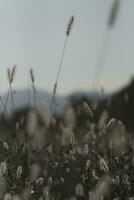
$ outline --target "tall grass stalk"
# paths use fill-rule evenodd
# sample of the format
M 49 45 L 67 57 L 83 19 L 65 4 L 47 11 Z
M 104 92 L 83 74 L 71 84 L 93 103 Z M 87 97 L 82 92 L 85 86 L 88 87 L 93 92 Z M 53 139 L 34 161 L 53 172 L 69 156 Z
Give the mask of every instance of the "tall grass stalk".
M 62 52 L 59 65 L 57 73 L 56 79 L 53 90 L 53 93 L 50 105 L 50 112 L 51 116 L 53 114 L 54 106 L 54 105 L 56 101 L 56 95 L 58 84 L 60 74 L 62 69 L 63 63 L 64 58 L 67 45 L 68 41 L 68 38 L 71 32 L 74 21 L 74 16 L 72 16 L 69 21 L 66 31 L 66 36 Z
M 110 38 L 111 32 L 109 28 L 107 28 L 105 33 L 101 48 L 98 59 L 96 64 L 94 78 L 93 76 L 92 88 L 94 89 L 98 89 L 101 79 L 101 77 L 105 61 L 106 54 L 108 50 Z
M 13 108 L 12 113 L 16 112 L 15 111 L 15 105 L 13 93 L 12 84 L 10 84 L 11 97 L 12 101 L 12 110 Z
M 31 104 L 30 95 L 30 90 L 28 86 L 28 104 L 29 108 Z
M 32 86 L 33 93 L 34 105 L 36 109 L 37 104 L 36 93 L 35 82 L 35 78 L 33 69 L 31 67 L 30 71 L 30 75 Z
M 9 119 L 9 114 L 7 110 L 6 106 L 2 97 L 3 96 L 0 96 L 0 100 L 3 108 L 3 110 L 8 119 Z
M 7 96 L 5 104 L 5 109 L 7 106 L 10 94 L 11 93 L 12 104 L 11 108 L 12 112 L 12 115 L 15 111 L 15 105 L 13 93 L 12 84 L 13 83 L 16 71 L 16 67 L 17 68 L 15 64 L 12 69 L 12 70 L 9 68 L 7 68 L 7 74 L 9 83 L 9 87 Z
M 10 93 L 10 86 L 7 93 L 6 99 L 4 103 L 4 108 L 7 109 L 7 106 Z
M 104 65 L 106 54 L 107 53 L 110 41 L 111 30 L 114 26 L 116 22 L 118 13 L 119 12 L 119 8 L 120 6 L 121 0 L 114 0 L 113 3 L 108 20 L 106 31 L 104 37 L 98 59 L 96 64 L 94 78 L 93 76 L 92 88 L 94 89 L 98 89 L 98 87 L 100 83 L 101 78 Z
M 30 91 L 30 86 L 29 75 L 28 77 L 28 87 L 27 92 L 28 102 L 28 106 L 29 108 L 31 104 Z

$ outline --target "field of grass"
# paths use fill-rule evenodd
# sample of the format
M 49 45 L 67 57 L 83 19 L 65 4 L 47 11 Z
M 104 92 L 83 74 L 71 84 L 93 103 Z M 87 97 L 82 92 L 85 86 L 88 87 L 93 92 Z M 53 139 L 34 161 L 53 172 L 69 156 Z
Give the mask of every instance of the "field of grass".
M 51 116 L 41 105 L 33 109 L 29 109 L 26 114 L 21 116 L 12 127 L 3 130 L 7 136 L 1 138 L 0 147 L 0 198 L 5 200 L 10 199 L 24 199 L 65 200 L 77 200 L 124 199 L 134 199 L 134 173 L 133 175 L 134 167 L 134 136 L 127 133 L 122 122 L 114 118 L 110 119 L 108 113 L 103 110 L 97 123 L 95 117 L 98 107 L 98 102 L 95 100 L 89 102 L 84 102 L 75 109 L 71 106 L 67 108 L 64 114 L 61 118 Z M 82 122 L 78 122 L 79 116 L 82 116 Z
M 30 83 L 32 87 L 28 84 L 28 95 L 27 93 L 28 107 L 20 111 L 16 111 L 14 96 L 13 83 L 15 79 L 16 66 L 7 69 L 9 87 L 6 98 L 0 97 L 0 101 L 2 106 L 2 110 L 0 124 L 0 200 L 134 200 L 134 135 L 130 134 L 124 123 L 117 117 L 112 117 L 108 110 L 100 109 L 100 102 L 96 99 L 85 99 L 78 103 L 74 102 L 69 105 L 61 116 L 57 116 L 55 111 L 57 104 L 56 100 L 60 74 L 63 67 L 63 61 L 74 21 L 74 16 L 72 16 L 69 21 L 66 31 L 64 44 L 53 89 L 52 97 L 50 103 L 50 107 L 45 107 L 38 103 L 36 83 L 36 77 L 33 69 L 30 69 Z M 103 66 L 105 54 L 109 40 L 107 36 L 111 30 L 115 23 L 119 6 L 121 1 L 115 0 L 111 12 L 108 22 L 108 27 L 98 62 L 96 68 L 96 73 L 93 82 L 94 87 L 98 87 Z M 125 102 L 124 110 L 121 111 L 121 116 L 123 116 L 123 111 L 128 108 L 129 98 L 126 90 L 123 94 L 123 102 Z M 112 103 L 112 99 L 105 100 L 104 88 L 101 89 L 103 102 L 107 108 Z M 30 93 L 33 93 L 32 100 L 33 103 L 31 107 Z M 114 107 L 116 111 L 122 100 Z M 6 109 L 8 105 L 11 109 Z

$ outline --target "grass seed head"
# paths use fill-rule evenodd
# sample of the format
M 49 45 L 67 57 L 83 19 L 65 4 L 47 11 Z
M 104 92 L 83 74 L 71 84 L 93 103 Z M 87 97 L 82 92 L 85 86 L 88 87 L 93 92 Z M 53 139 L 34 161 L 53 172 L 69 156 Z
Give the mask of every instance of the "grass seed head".
M 10 68 L 7 68 L 7 75 L 9 83 L 11 83 L 11 73 Z
M 106 126 L 107 129 L 109 130 L 114 127 L 116 123 L 116 119 L 115 118 L 111 118 L 113 119 L 110 119 Z
M 109 27 L 110 27 L 114 26 L 117 16 L 120 4 L 120 0 L 115 0 L 113 3 L 113 4 L 110 15 L 108 23 Z
M 69 36 L 72 29 L 72 28 L 74 21 L 74 16 L 72 16 L 69 21 L 66 32 L 66 35 Z
M 12 200 L 12 197 L 10 193 L 6 193 L 4 196 L 4 200 Z
M 91 109 L 87 103 L 85 102 L 83 102 L 83 106 L 84 110 L 89 116 L 93 118 L 94 116 L 94 115 Z
M 11 82 L 13 82 L 15 75 L 17 67 L 18 66 L 14 65 L 11 73 Z
M 34 76 L 34 72 L 32 68 L 31 67 L 30 72 L 31 81 L 33 84 L 35 80 Z
M 22 167 L 20 165 L 17 169 L 16 176 L 17 174 L 17 179 L 20 179 L 22 174 Z

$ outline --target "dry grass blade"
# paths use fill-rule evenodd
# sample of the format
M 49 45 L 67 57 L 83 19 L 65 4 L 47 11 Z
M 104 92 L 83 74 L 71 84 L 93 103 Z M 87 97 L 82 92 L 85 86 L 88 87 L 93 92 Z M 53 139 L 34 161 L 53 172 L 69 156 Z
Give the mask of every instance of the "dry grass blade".
M 36 93 L 35 82 L 35 78 L 33 69 L 31 67 L 30 72 L 30 76 L 32 84 L 33 94 L 34 102 L 35 108 L 37 104 L 36 97 Z

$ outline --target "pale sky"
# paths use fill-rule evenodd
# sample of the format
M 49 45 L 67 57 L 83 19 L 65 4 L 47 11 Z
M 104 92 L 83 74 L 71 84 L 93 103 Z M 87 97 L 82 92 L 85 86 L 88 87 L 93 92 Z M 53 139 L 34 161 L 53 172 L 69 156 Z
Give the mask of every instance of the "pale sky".
M 59 94 L 67 94 L 74 91 L 83 90 L 89 91 L 90 90 L 97 60 L 105 33 L 109 13 L 113 0 L 0 0 L 0 84 L 0 92 L 2 93 L 6 91 L 8 87 L 6 72 L 6 68 L 16 64 L 18 67 L 14 84 L 14 88 L 25 88 L 28 84 L 28 70 L 30 66 L 35 70 L 36 88 L 52 91 L 58 67 L 59 61 L 65 38 L 65 33 L 66 25 L 70 16 L 75 15 L 75 21 L 72 32 L 69 38 L 68 44 L 65 55 L 62 71 L 60 77 L 58 91 Z M 134 72 L 134 0 L 122 0 L 122 4 L 119 11 L 116 23 L 111 33 L 109 47 L 106 56 L 102 78 L 102 84 L 106 91 L 112 91 L 127 83 Z

